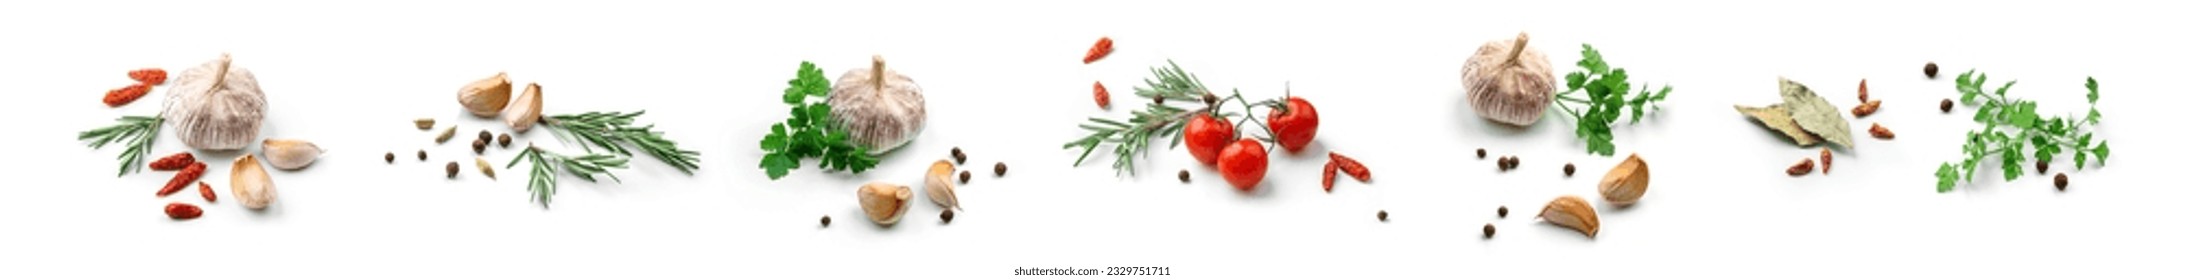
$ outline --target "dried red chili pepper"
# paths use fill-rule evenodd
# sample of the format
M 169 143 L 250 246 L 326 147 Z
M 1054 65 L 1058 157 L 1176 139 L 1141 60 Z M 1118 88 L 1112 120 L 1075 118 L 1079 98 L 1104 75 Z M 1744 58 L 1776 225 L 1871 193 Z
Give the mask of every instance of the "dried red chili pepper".
M 178 220 L 187 220 L 200 217 L 203 213 L 202 209 L 196 206 L 184 203 L 174 202 L 165 206 L 164 211 L 170 218 Z
M 128 72 L 129 77 L 132 79 L 148 85 L 161 85 L 167 80 L 167 74 L 164 70 L 156 68 L 146 68 Z
M 208 184 L 200 181 L 198 187 L 200 195 L 208 202 L 214 202 L 217 200 L 214 192 Z
M 1366 166 L 1352 158 L 1331 152 L 1329 153 L 1332 162 L 1338 164 L 1338 169 L 1352 177 L 1363 182 L 1371 182 L 1371 175 L 1370 171 Z
M 1103 109 L 1109 108 L 1109 93 L 1100 82 L 1096 82 L 1093 88 L 1094 90 L 1094 98 L 1098 106 Z
M 1107 37 L 1103 37 L 1093 45 L 1093 46 L 1087 53 L 1083 61 L 1086 65 L 1103 58 L 1113 51 L 1113 41 Z
M 116 89 L 110 90 L 105 96 L 102 101 L 107 105 L 111 107 L 118 107 L 132 102 L 144 96 L 149 93 L 151 85 L 140 83 Z
M 182 152 L 161 158 L 150 163 L 148 167 L 153 170 L 163 171 L 178 170 L 188 167 L 191 163 L 196 163 L 192 154 L 188 152 Z
M 1325 164 L 1323 174 L 1323 180 L 1322 180 L 1324 191 L 1332 192 L 1332 186 L 1335 181 L 1338 169 L 1338 163 L 1332 159 L 1327 163 Z
M 156 194 L 160 197 L 165 197 L 186 188 L 191 182 L 195 182 L 202 176 L 206 169 L 206 165 L 200 161 L 192 164 L 178 173 Z

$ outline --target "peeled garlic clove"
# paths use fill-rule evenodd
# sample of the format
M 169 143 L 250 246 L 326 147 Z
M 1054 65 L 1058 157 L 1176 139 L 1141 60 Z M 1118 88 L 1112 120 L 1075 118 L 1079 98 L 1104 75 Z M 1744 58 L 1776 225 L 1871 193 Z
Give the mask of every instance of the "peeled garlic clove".
M 1649 182 L 1649 172 L 1647 164 L 1643 158 L 1636 154 L 1631 154 L 1620 164 L 1612 169 L 1603 177 L 1598 186 L 1598 190 L 1607 201 L 1616 206 L 1628 206 L 1633 204 L 1646 192 Z
M 522 94 L 516 97 L 513 104 L 508 107 L 501 117 L 512 129 L 519 133 L 525 132 L 538 121 L 542 103 L 540 86 L 535 83 L 530 83 Z
M 1556 84 L 1556 77 L 1546 55 L 1533 48 L 1526 48 L 1530 36 L 1521 32 L 1515 39 L 1489 42 L 1482 45 L 1466 62 L 1461 71 L 1462 82 L 1465 87 L 1468 101 L 1477 115 L 1496 122 L 1519 126 L 1528 126 L 1540 119 L 1554 95 Z
M 183 71 L 173 79 L 166 95 L 162 115 L 175 129 L 175 133 L 189 148 L 212 151 L 227 151 L 241 149 L 256 140 L 265 115 L 267 101 L 252 73 L 242 67 L 231 67 L 229 55 L 223 54 L 220 58 Z
M 1577 196 L 1565 195 L 1550 202 L 1537 217 L 1557 225 L 1573 229 L 1582 232 L 1590 238 L 1595 236 L 1598 230 L 1599 224 L 1596 212 L 1585 200 Z
M 954 193 L 954 181 L 950 179 L 955 167 L 947 160 L 940 160 L 935 162 L 930 166 L 929 171 L 926 175 L 925 186 L 929 199 L 944 209 L 960 209 L 957 199 Z
M 870 220 L 881 225 L 891 225 L 899 221 L 903 214 L 907 212 L 909 205 L 908 201 L 912 195 L 912 191 L 906 186 L 877 182 L 862 185 L 857 193 L 862 207 Z
M 308 141 L 288 139 L 269 139 L 263 141 L 262 146 L 263 152 L 270 165 L 283 170 L 297 170 L 309 166 L 323 153 L 322 149 Z
M 274 200 L 277 193 L 269 176 L 255 155 L 246 154 L 234 161 L 231 171 L 231 195 L 238 198 L 246 208 L 255 210 L 267 208 Z
M 832 123 L 847 132 L 850 142 L 862 147 L 866 147 L 871 154 L 881 154 L 902 146 L 921 133 L 926 119 L 926 110 L 921 87 L 910 78 L 887 68 L 883 59 L 874 55 L 871 68 L 850 70 L 837 79 L 830 91 L 827 103 L 831 106 L 830 117 Z
M 496 116 L 509 104 L 512 87 L 504 71 L 493 76 L 470 83 L 459 90 L 458 95 L 458 100 L 471 114 L 481 117 L 491 118 Z

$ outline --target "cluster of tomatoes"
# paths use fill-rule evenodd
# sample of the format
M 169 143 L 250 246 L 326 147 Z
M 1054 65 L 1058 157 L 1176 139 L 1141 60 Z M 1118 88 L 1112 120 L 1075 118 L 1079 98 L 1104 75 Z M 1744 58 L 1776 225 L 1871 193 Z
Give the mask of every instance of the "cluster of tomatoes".
M 1238 125 L 1214 112 L 1201 112 L 1189 120 L 1184 127 L 1184 141 L 1191 154 L 1202 164 L 1214 166 L 1228 183 L 1240 191 L 1253 192 L 1266 175 L 1269 149 L 1258 139 L 1243 136 L 1236 129 Z M 1314 139 L 1319 123 L 1317 112 L 1311 103 L 1300 97 L 1293 96 L 1276 102 L 1268 102 L 1270 108 L 1265 124 L 1275 144 L 1292 153 L 1300 152 Z

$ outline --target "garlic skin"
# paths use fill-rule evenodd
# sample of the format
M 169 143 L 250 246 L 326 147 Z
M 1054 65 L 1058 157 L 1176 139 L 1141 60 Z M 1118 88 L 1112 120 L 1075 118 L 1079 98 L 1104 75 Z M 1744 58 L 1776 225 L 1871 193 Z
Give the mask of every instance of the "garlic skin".
M 1465 87 L 1468 101 L 1476 114 L 1491 121 L 1518 126 L 1529 126 L 1541 118 L 1556 91 L 1556 77 L 1546 55 L 1534 49 L 1526 48 L 1530 36 L 1521 32 L 1515 39 L 1489 42 L 1480 46 L 1473 56 L 1468 59 L 1462 69 L 1462 81 Z
M 208 151 L 228 151 L 241 149 L 255 141 L 265 118 L 266 100 L 253 75 L 247 69 L 231 66 L 231 57 L 224 53 L 220 58 L 183 71 L 174 78 L 166 94 L 162 116 L 174 125 L 175 133 L 189 148 Z
M 910 188 L 906 186 L 877 182 L 872 182 L 860 187 L 857 194 L 862 208 L 870 220 L 877 224 L 884 225 L 892 225 L 898 222 L 907 211 L 911 203 L 907 203 L 913 194 Z
M 954 167 L 949 161 L 944 159 L 932 163 L 926 176 L 925 189 L 929 199 L 944 209 L 961 209 L 960 205 L 954 192 L 955 182 L 952 178 Z
M 925 124 L 926 112 L 922 88 L 910 78 L 885 67 L 885 62 L 880 56 L 874 56 L 871 68 L 857 69 L 847 72 L 835 81 L 829 95 L 828 103 L 831 107 L 831 123 L 848 131 L 850 143 L 867 148 L 870 154 L 882 154 L 904 145 L 922 133 Z
M 1599 183 L 1598 189 L 1602 196 L 1614 206 L 1623 207 L 1635 204 L 1638 199 L 1644 195 L 1648 188 L 1650 177 L 1648 166 L 1644 159 L 1636 154 L 1631 154 L 1621 163 L 1606 174 Z
M 270 177 L 260 164 L 256 156 L 251 154 L 245 154 L 232 164 L 231 173 L 231 195 L 242 201 L 244 207 L 254 210 L 260 210 L 268 207 L 275 200 L 276 191 Z
M 1594 208 L 1581 197 L 1566 195 L 1551 201 L 1536 217 L 1557 225 L 1582 232 L 1589 238 L 1595 237 L 1599 228 L 1598 218 Z
M 502 113 L 501 117 L 505 123 L 518 133 L 526 132 L 538 121 L 542 104 L 541 87 L 535 83 L 529 83 L 522 94 L 518 96 L 510 106 Z
M 458 102 L 470 113 L 479 117 L 492 118 L 497 116 L 504 108 L 508 107 L 512 91 L 512 86 L 507 77 L 507 73 L 501 72 L 493 76 L 473 82 L 458 90 Z
M 270 165 L 283 170 L 298 170 L 311 165 L 324 151 L 311 142 L 291 139 L 268 139 L 262 142 L 261 149 Z

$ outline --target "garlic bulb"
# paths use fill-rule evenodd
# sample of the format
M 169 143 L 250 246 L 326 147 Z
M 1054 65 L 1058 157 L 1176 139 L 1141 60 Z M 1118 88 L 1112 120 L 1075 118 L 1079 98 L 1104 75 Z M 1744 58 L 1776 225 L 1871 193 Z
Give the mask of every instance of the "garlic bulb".
M 862 185 L 857 193 L 861 206 L 871 221 L 883 225 L 891 225 L 899 221 L 910 205 L 909 201 L 913 192 L 906 186 L 876 182 Z
M 458 102 L 470 113 L 476 116 L 488 118 L 496 117 L 509 103 L 512 91 L 512 85 L 509 81 L 506 73 L 502 72 L 490 77 L 473 82 L 458 90 Z
M 836 81 L 830 92 L 828 102 L 833 124 L 847 130 L 849 140 L 853 143 L 867 148 L 870 154 L 880 154 L 904 145 L 922 132 L 926 117 L 926 110 L 921 88 L 911 78 L 885 68 L 885 62 L 878 56 L 873 56 L 873 67 L 866 69 L 858 69 L 847 72 Z
M 266 102 L 255 78 L 248 70 L 230 65 L 231 58 L 225 53 L 218 59 L 181 72 L 173 81 L 163 105 L 163 117 L 175 126 L 176 134 L 188 147 L 201 150 L 220 151 L 241 149 L 256 140 L 265 115 Z
M 1467 94 L 1467 99 L 1475 113 L 1484 118 L 1501 123 L 1520 126 L 1527 126 L 1539 120 L 1556 91 L 1555 77 L 1547 57 L 1539 51 L 1525 48 L 1530 36 L 1521 32 L 1514 40 L 1488 42 L 1482 45 L 1462 68 L 1463 81 Z
M 231 170 L 231 194 L 240 199 L 246 208 L 255 210 L 267 208 L 274 200 L 276 195 L 274 186 L 265 170 L 260 164 L 255 155 L 246 154 L 234 161 Z
M 516 97 L 513 104 L 507 107 L 501 116 L 504 122 L 518 133 L 526 132 L 539 120 L 542 103 L 541 88 L 535 83 L 530 83 L 522 94 Z
M 276 168 L 284 170 L 295 170 L 303 168 L 313 163 L 323 152 L 321 148 L 308 141 L 288 139 L 268 139 L 263 141 L 261 148 L 270 164 Z

